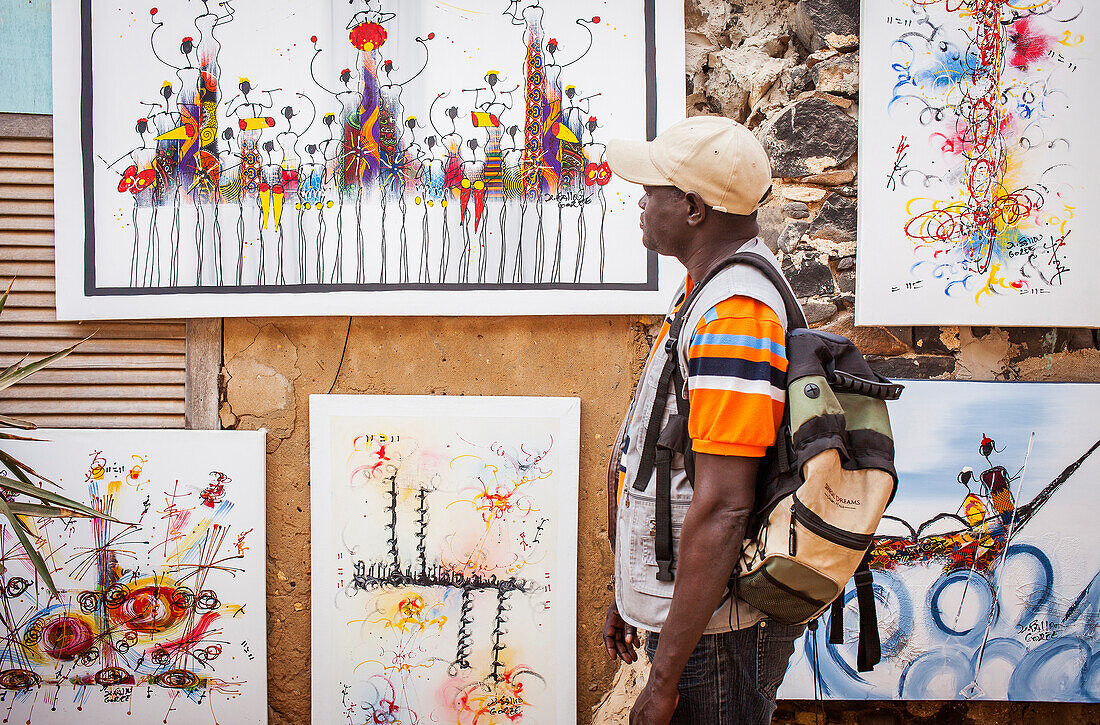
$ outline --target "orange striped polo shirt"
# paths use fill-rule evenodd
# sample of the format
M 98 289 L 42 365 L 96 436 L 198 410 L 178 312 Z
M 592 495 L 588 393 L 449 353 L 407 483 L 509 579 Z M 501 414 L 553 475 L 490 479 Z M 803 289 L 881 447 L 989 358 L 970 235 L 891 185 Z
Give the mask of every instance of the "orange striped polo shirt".
M 693 441 L 693 450 L 701 453 L 761 457 L 774 442 L 781 422 L 786 401 L 786 378 L 787 364 L 784 329 L 775 312 L 765 304 L 750 297 L 735 296 L 725 300 L 706 312 L 692 333 L 688 350 L 689 433 Z M 657 338 L 655 349 L 663 344 L 669 330 L 670 318 L 666 318 Z

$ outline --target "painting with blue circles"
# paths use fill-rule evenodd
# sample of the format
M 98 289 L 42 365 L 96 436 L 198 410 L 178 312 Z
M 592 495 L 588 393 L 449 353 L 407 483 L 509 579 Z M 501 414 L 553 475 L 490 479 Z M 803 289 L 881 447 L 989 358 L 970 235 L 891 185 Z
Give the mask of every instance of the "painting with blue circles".
M 1100 468 L 1100 386 L 1087 384 L 991 383 L 912 380 L 900 400 L 890 404 L 899 479 L 898 492 L 878 530 L 870 553 L 883 660 L 870 672 L 857 672 L 858 608 L 852 583 L 845 592 L 844 643 L 829 643 L 829 612 L 797 644 L 780 696 L 786 698 L 949 700 L 961 699 L 1100 702 L 1100 529 L 1092 502 Z

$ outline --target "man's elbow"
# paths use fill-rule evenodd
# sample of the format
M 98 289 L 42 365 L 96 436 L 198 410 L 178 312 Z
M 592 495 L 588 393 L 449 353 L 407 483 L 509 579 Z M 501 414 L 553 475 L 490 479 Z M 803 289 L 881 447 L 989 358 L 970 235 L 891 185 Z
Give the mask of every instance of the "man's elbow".
M 700 507 L 697 513 L 699 519 L 698 524 L 702 527 L 721 532 L 743 531 L 751 514 L 752 508 L 751 504 L 746 504 L 738 502 L 715 502 Z

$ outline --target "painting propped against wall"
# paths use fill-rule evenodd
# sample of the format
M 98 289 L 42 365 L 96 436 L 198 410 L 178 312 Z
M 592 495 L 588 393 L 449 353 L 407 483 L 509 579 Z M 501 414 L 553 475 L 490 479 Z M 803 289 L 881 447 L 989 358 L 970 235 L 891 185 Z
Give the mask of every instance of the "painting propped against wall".
M 856 672 L 857 607 L 851 583 L 846 594 L 844 644 L 829 644 L 830 615 L 826 614 L 816 632 L 799 641 L 780 695 L 789 698 L 813 698 L 815 693 L 812 662 L 817 661 L 817 692 L 834 699 L 995 700 L 1100 702 L 1100 533 L 1093 504 L 1100 475 L 1100 385 L 910 381 L 903 399 L 890 404 L 900 485 L 872 546 L 872 569 L 883 658 L 871 673 Z
M 312 717 L 314 723 L 443 722 L 484 725 L 573 722 L 576 715 L 576 575 L 579 435 L 579 400 L 572 398 L 526 398 L 398 396 L 310 396 L 312 536 Z
M 57 483 L 63 495 L 126 522 L 121 524 L 87 518 L 31 519 L 37 532 L 34 537 L 61 595 L 53 599 L 7 524 L 0 522 L 0 626 L 5 633 L 0 648 L 0 712 L 6 722 L 42 725 L 81 722 L 110 723 L 166 723 L 173 725 L 261 724 L 267 722 L 265 500 L 265 433 L 259 432 L 108 430 L 35 430 L 28 434 L 48 442 L 5 441 L 3 449 Z
M 53 4 L 58 311 L 64 319 L 327 314 L 481 314 L 647 313 L 662 310 L 679 275 L 641 245 L 637 225 L 640 188 L 613 177 L 604 157 L 608 138 L 643 139 L 683 116 L 683 8 L 653 0 L 415 0 L 333 0 L 305 3 L 294 0 L 193 0 L 165 3 L 62 0 Z
M 1100 105 L 1094 86 L 1100 30 L 1100 6 L 1085 0 L 863 0 L 860 60 L 859 238 L 857 276 L 857 320 L 860 325 L 965 324 L 1098 326 L 1100 315 L 1092 272 L 1100 265 L 1100 248 L 1093 233 L 1100 223 L 1095 170 L 1100 161 L 1100 139 L 1094 131 Z

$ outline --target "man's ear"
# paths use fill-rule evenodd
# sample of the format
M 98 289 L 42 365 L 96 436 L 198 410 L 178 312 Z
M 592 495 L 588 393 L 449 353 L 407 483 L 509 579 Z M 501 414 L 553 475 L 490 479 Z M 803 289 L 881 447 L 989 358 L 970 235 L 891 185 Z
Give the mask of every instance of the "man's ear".
M 693 191 L 685 192 L 685 200 L 688 206 L 688 214 L 686 220 L 689 226 L 699 226 L 703 224 L 706 218 L 708 209 L 706 204 L 698 193 Z

